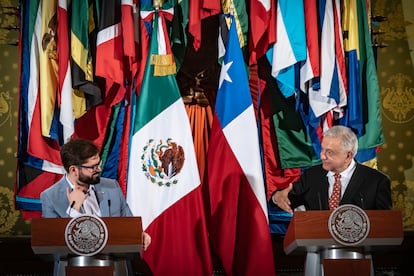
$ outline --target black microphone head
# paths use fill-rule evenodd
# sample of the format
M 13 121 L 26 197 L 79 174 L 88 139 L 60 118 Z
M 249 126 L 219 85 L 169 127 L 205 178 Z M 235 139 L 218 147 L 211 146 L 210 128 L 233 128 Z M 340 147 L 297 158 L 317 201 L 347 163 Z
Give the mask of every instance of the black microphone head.
M 364 199 L 362 194 L 360 191 L 360 198 L 361 208 L 364 209 L 365 209 L 364 203 Z
M 109 198 L 107 202 L 108 204 L 108 215 L 110 218 L 111 214 L 111 201 Z

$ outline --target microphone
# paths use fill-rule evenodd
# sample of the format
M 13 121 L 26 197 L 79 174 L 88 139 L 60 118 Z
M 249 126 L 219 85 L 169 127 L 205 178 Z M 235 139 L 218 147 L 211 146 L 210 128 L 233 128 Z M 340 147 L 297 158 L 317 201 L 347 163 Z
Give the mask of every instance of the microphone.
M 361 192 L 360 191 L 360 196 L 361 208 L 364 209 L 365 209 L 363 196 Z
M 318 200 L 319 210 L 322 210 L 322 206 L 320 192 L 317 193 Z
M 108 209 L 109 217 L 111 217 L 111 201 L 109 198 L 107 202 L 108 204 Z
M 71 216 L 71 211 L 75 204 L 75 200 L 74 202 L 73 200 L 70 206 L 69 213 L 68 214 L 70 218 Z

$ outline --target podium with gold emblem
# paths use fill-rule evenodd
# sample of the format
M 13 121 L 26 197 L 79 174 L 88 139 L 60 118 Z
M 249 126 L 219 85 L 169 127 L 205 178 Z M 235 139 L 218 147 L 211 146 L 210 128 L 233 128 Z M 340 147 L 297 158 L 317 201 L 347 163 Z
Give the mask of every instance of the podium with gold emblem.
M 301 211 L 295 212 L 288 227 L 284 240 L 284 250 L 286 254 L 306 254 L 305 271 L 305 276 L 330 275 L 338 276 L 345 275 L 374 275 L 372 255 L 375 251 L 383 250 L 390 246 L 396 246 L 401 245 L 403 238 L 402 213 L 397 210 L 365 210 L 353 205 L 343 205 L 332 211 Z
M 142 238 L 142 223 L 140 217 L 105 217 L 101 218 L 94 216 L 85 215 L 74 218 L 41 218 L 32 220 L 31 245 L 35 254 L 41 255 L 54 258 L 55 264 L 55 275 L 89 275 L 96 273 L 100 275 L 128 275 L 127 261 L 129 256 L 137 256 L 141 253 L 143 241 Z

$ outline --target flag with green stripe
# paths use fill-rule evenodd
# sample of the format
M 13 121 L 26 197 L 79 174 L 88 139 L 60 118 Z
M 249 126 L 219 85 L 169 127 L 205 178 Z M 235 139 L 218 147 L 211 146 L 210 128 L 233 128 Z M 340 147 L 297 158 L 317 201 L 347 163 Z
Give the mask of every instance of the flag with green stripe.
M 143 252 L 143 257 L 152 271 L 154 275 L 212 275 L 212 266 L 202 196 L 201 184 L 195 154 L 190 125 L 175 77 L 175 65 L 170 46 L 165 26 L 165 18 L 171 18 L 170 10 L 159 9 L 154 12 L 153 22 L 154 26 L 141 90 L 137 100 L 131 125 L 132 135 L 130 140 L 128 174 L 127 179 L 127 201 L 134 215 L 142 217 L 143 230 L 153 237 L 153 242 L 147 251 Z M 171 247 L 176 250 L 175 254 L 171 254 Z

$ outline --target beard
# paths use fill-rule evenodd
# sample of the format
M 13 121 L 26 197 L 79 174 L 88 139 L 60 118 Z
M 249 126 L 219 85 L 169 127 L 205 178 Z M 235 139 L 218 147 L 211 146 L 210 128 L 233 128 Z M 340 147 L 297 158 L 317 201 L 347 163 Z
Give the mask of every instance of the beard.
M 99 173 L 95 173 L 91 176 L 83 175 L 85 174 L 81 173 L 80 172 L 78 180 L 81 182 L 91 185 L 98 184 L 100 182 L 100 178 Z

